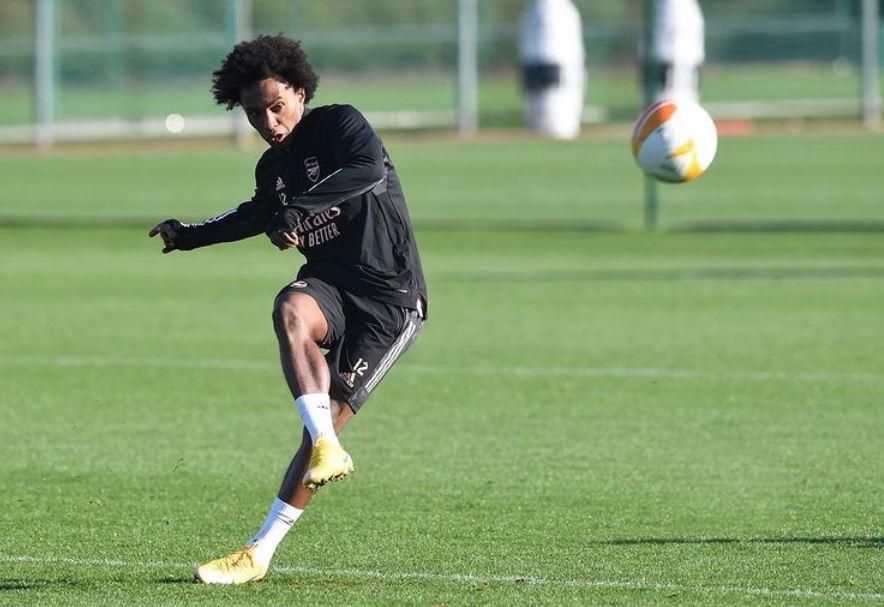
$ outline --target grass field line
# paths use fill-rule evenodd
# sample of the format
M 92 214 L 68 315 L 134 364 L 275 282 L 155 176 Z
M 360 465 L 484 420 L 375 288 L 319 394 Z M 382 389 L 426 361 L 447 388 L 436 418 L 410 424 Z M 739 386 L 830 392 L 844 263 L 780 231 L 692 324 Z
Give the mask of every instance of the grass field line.
M 852 372 L 842 373 L 806 371 L 709 370 L 689 369 L 594 367 L 449 365 L 442 364 L 434 365 L 402 363 L 398 368 L 411 373 L 439 375 L 518 376 L 539 377 L 550 376 L 616 378 L 634 378 L 700 380 L 795 381 L 848 382 L 853 383 L 878 382 L 884 380 L 884 373 Z M 256 360 L 228 358 L 127 357 L 64 355 L 50 356 L 28 355 L 0 355 L 0 367 L 102 367 L 129 368 L 208 369 L 280 373 L 278 363 Z
M 884 601 L 884 593 L 873 593 L 817 590 L 804 588 L 778 589 L 748 586 L 711 586 L 653 582 L 645 580 L 631 580 L 560 579 L 526 575 L 449 574 L 428 572 L 390 572 L 349 568 L 327 569 L 323 568 L 280 566 L 271 569 L 273 575 L 301 575 L 327 577 L 367 578 L 385 581 L 403 581 L 412 580 L 456 584 L 520 584 L 564 588 L 632 590 L 674 593 L 727 594 L 768 597 L 790 597 L 814 599 L 865 601 Z M 193 570 L 198 564 L 188 563 L 152 561 L 128 561 L 116 559 L 80 558 L 50 556 L 0 555 L 0 563 L 15 563 L 41 565 L 59 564 L 82 568 L 101 567 L 116 567 L 140 570 Z

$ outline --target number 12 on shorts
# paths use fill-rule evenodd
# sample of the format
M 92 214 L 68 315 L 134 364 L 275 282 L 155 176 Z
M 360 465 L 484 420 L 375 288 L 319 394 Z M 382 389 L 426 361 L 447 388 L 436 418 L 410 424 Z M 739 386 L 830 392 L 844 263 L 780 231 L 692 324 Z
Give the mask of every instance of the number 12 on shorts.
M 360 376 L 363 376 L 368 367 L 368 362 L 363 359 L 364 358 L 359 358 L 354 365 L 353 372 Z

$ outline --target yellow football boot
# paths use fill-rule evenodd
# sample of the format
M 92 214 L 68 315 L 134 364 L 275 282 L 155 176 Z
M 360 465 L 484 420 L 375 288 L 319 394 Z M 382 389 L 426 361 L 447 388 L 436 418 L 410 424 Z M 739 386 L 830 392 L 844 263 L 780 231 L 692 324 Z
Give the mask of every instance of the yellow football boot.
M 320 436 L 314 443 L 308 469 L 303 478 L 303 484 L 309 489 L 314 491 L 328 482 L 341 479 L 353 472 L 354 468 L 351 457 L 340 445 L 335 442 Z
M 267 572 L 268 566 L 257 563 L 254 557 L 254 553 L 257 542 L 234 552 L 227 556 L 210 561 L 198 567 L 195 574 L 195 581 L 210 584 L 240 584 L 250 582 L 257 582 L 263 579 Z

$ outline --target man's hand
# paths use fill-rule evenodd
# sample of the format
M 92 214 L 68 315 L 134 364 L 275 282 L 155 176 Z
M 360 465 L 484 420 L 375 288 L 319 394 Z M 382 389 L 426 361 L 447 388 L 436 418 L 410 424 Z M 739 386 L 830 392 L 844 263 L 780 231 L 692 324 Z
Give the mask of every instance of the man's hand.
M 293 247 L 297 247 L 300 241 L 295 231 L 289 231 L 279 230 L 281 231 L 267 232 L 267 235 L 271 242 L 281 250 L 285 250 Z
M 297 230 L 300 224 L 301 216 L 300 212 L 296 209 L 292 207 L 282 207 L 274 216 L 270 221 L 267 227 L 266 233 L 271 242 L 281 250 L 296 247 L 300 241 L 297 235 Z
M 162 238 L 164 245 L 162 253 L 168 253 L 178 248 L 176 241 L 179 231 L 182 227 L 182 223 L 176 219 L 168 219 L 156 225 L 156 226 L 149 231 L 149 237 L 153 237 L 159 234 Z

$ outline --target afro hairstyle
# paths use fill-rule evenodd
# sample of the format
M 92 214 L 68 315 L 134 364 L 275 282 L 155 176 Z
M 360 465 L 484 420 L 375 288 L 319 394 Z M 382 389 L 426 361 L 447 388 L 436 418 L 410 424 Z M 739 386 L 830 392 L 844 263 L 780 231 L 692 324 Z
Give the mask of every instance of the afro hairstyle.
M 236 45 L 223 61 L 221 67 L 213 73 L 213 93 L 216 103 L 227 106 L 228 111 L 241 104 L 240 93 L 242 88 L 268 78 L 275 78 L 296 88 L 303 88 L 305 93 L 305 103 L 312 99 L 318 85 L 318 77 L 309 63 L 308 59 L 299 42 L 279 34 L 275 36 L 262 35 L 253 40 L 242 42 Z

